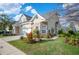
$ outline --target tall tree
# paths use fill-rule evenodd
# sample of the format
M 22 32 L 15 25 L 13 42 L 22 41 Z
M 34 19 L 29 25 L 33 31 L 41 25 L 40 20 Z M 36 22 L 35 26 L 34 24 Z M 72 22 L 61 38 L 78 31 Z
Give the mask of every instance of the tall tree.
M 10 27 L 11 28 L 12 27 L 12 23 L 9 17 L 10 16 L 8 16 L 5 14 L 0 14 L 0 21 L 1 19 L 0 28 L 2 30 L 6 30 L 6 27 Z

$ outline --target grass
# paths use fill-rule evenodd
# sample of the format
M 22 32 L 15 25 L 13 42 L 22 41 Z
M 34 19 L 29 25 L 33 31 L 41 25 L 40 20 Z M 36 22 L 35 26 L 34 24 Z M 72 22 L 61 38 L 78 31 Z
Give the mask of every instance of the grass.
M 7 37 L 9 36 L 0 35 L 0 38 Z
M 0 35 L 0 38 L 5 37 L 2 35 Z
M 64 39 L 63 38 L 59 38 L 53 41 L 43 41 L 38 43 L 32 44 L 28 44 L 25 42 L 21 40 L 19 40 L 8 42 L 13 45 L 24 52 L 29 55 L 78 55 L 79 53 L 79 47 L 69 45 L 65 43 L 64 44 Z

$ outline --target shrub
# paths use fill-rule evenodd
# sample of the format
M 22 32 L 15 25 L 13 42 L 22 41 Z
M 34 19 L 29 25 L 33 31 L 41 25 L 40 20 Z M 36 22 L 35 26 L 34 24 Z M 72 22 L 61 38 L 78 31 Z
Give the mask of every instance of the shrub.
M 65 43 L 68 43 L 69 41 L 69 37 L 66 36 L 65 39 Z
M 65 33 L 62 29 L 58 31 L 59 36 L 61 37 L 65 37 L 67 35 L 66 31 Z
M 41 41 L 40 36 L 39 30 L 38 29 L 34 29 L 32 33 L 34 34 L 32 34 L 33 36 L 33 40 L 37 42 L 40 41 Z
M 36 29 L 32 31 L 33 35 L 33 38 L 40 38 L 40 34 L 38 29 Z
M 79 35 L 77 33 L 76 35 L 76 42 L 78 46 L 79 44 Z
M 46 34 L 41 34 L 40 37 L 43 38 L 48 38 L 48 35 Z
M 34 31 L 33 34 L 33 38 L 37 38 L 37 35 Z
M 19 38 L 23 40 L 25 38 L 22 36 Z
M 75 35 L 75 32 L 71 30 L 70 31 L 69 29 L 68 34 L 73 35 Z
M 79 32 L 76 32 L 76 36 L 79 36 Z
M 63 30 L 62 29 L 58 31 L 58 34 L 63 34 Z
M 65 37 L 65 42 L 72 45 L 78 45 L 79 47 L 79 32 L 75 32 L 71 30 L 66 31 L 68 32 L 63 32 L 63 36 Z M 61 31 L 60 32 L 61 34 Z
M 32 32 L 28 33 L 30 34 L 27 34 L 26 42 L 29 43 L 35 43 L 35 41 L 34 41 L 32 36 Z
M 71 35 L 70 38 L 71 43 L 72 45 L 76 45 L 76 36 L 75 35 Z
M 49 38 L 53 37 L 54 36 L 50 33 L 50 29 L 47 34 L 48 39 Z

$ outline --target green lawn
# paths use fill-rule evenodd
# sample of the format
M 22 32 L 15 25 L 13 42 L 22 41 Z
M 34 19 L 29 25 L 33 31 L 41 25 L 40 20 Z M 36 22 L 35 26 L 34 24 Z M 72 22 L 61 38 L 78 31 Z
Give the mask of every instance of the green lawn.
M 43 41 L 39 43 L 32 44 L 28 44 L 21 40 L 20 40 L 9 42 L 11 44 L 23 51 L 27 54 L 36 55 L 62 55 L 60 54 L 67 55 L 78 55 L 79 53 L 79 47 L 69 45 L 65 43 L 64 44 L 64 39 L 62 38 L 58 38 L 60 39 L 57 39 L 53 41 Z
M 0 35 L 0 38 L 5 37 L 2 35 Z
M 9 36 L 0 35 L 0 38 L 7 37 Z

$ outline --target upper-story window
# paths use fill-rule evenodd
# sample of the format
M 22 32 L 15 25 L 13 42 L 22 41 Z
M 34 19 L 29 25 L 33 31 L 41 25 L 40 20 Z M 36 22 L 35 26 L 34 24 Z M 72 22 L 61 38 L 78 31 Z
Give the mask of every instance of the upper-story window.
M 45 24 L 43 27 L 42 25 L 42 29 L 46 29 L 46 28 Z
M 42 30 L 42 33 L 46 33 L 46 30 Z

